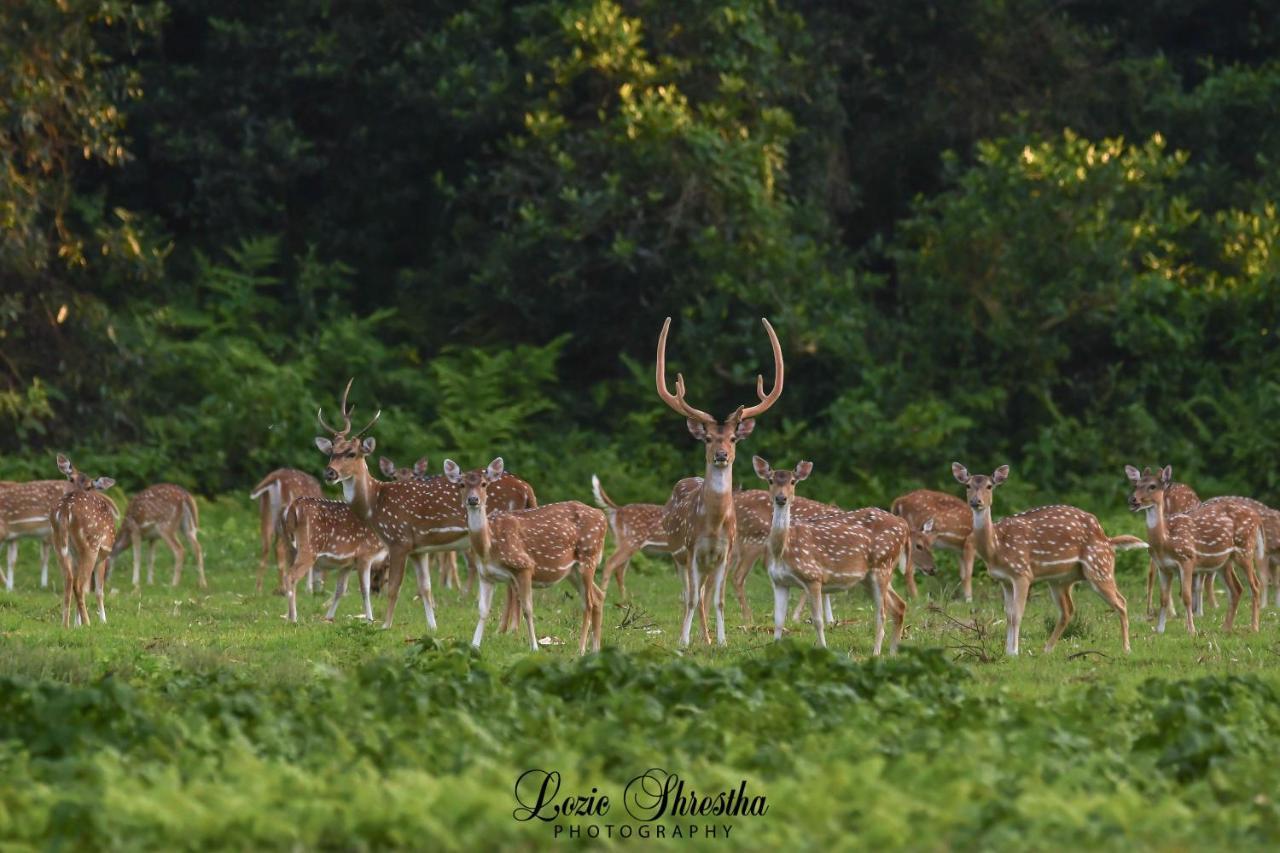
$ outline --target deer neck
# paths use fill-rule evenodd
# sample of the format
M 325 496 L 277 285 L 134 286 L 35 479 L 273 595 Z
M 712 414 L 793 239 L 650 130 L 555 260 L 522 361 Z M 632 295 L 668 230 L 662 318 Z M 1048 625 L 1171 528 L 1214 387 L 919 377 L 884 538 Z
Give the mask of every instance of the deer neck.
M 1148 544 L 1154 549 L 1162 549 L 1168 542 L 1168 531 L 1164 514 L 1163 499 L 1163 498 L 1145 509 L 1148 532 Z
M 780 506 L 775 502 L 773 508 L 772 523 L 768 540 L 768 545 L 771 555 L 776 559 L 780 559 L 785 552 L 790 536 L 790 520 L 791 505 L 789 501 L 786 505 Z
M 366 465 L 362 460 L 357 474 L 342 483 L 344 500 L 350 505 L 357 516 L 366 521 L 370 520 L 373 516 L 380 485 L 370 474 Z
M 491 540 L 488 519 L 485 507 L 473 507 L 467 506 L 465 512 L 467 519 L 471 547 L 481 561 L 487 560 L 490 552 Z
M 708 527 L 721 527 L 731 515 L 733 506 L 732 466 L 718 467 L 708 462 L 702 486 L 701 494 L 704 517 Z
M 973 511 L 973 533 L 975 549 L 985 562 L 990 563 L 994 558 L 999 546 L 997 535 L 992 521 L 990 506 Z

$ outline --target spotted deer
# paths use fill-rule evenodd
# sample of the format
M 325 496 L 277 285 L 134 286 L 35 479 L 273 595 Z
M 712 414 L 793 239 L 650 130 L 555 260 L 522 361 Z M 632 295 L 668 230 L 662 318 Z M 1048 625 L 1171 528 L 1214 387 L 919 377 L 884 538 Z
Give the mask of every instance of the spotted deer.
M 501 478 L 504 465 L 500 456 L 485 469 L 465 472 L 453 460 L 444 460 L 444 476 L 457 489 L 460 507 L 465 510 L 472 551 L 476 554 L 479 583 L 479 618 L 472 642 L 477 649 L 481 644 L 495 584 L 501 583 L 516 589 L 532 651 L 539 648 L 534 619 L 532 588 L 550 586 L 568 577 L 584 602 L 578 654 L 585 654 L 589 637 L 594 651 L 600 650 L 604 593 L 593 580 L 603 553 L 607 524 L 603 511 L 575 501 L 547 504 L 533 509 L 488 511 L 488 489 Z
M 1218 508 L 1230 515 L 1236 527 L 1234 544 L 1238 554 L 1251 553 L 1252 578 L 1246 569 L 1245 576 L 1250 587 L 1253 600 L 1257 602 L 1256 608 L 1260 609 L 1265 602 L 1262 577 L 1269 573 L 1269 553 L 1280 544 L 1269 540 L 1267 532 L 1267 514 L 1272 511 L 1264 504 L 1251 498 L 1236 496 L 1222 496 L 1209 499 L 1201 504 Z M 1213 597 L 1214 575 L 1196 575 L 1193 581 L 1193 593 L 1197 616 L 1203 616 L 1206 598 L 1211 607 L 1216 607 Z M 1256 521 L 1261 537 L 1249 534 L 1248 529 Z
M 13 591 L 19 540 L 26 538 L 39 540 L 41 553 L 41 574 L 40 587 L 48 587 L 48 569 L 50 538 L 52 534 L 51 515 L 58 502 L 71 487 L 67 480 L 40 480 L 22 483 L 10 482 L 0 486 L 0 542 L 7 542 L 7 573 L 3 578 L 6 589 Z
M 1255 555 L 1256 559 L 1262 560 L 1261 565 L 1255 565 L 1255 570 L 1259 580 L 1261 607 L 1267 607 L 1268 589 L 1271 584 L 1276 585 L 1275 606 L 1280 607 L 1280 512 L 1255 499 L 1240 497 L 1211 498 L 1206 504 L 1215 505 L 1224 502 L 1237 502 L 1257 513 L 1261 522 L 1264 542 L 1264 555 Z M 1206 585 L 1211 590 L 1211 585 Z
M 389 457 L 379 457 L 379 467 L 384 476 L 393 481 L 404 482 L 415 480 L 425 481 L 430 477 L 427 457 L 420 457 L 411 468 L 399 467 Z M 461 583 L 459 578 L 457 560 L 458 552 L 454 551 L 434 552 L 429 555 L 429 564 L 434 562 L 443 587 L 449 589 L 461 589 Z
M 375 479 L 368 470 L 367 457 L 377 447 L 374 437 L 361 437 L 379 420 L 380 410 L 362 430 L 351 436 L 351 409 L 346 405 L 351 384 L 349 380 L 339 404 L 344 426 L 335 429 L 324 421 L 322 410 L 317 413 L 318 421 L 331 435 L 316 437 L 316 446 L 329 457 L 323 476 L 328 484 L 341 484 L 344 499 L 360 519 L 369 525 L 388 547 L 388 573 L 387 608 L 383 628 L 391 627 L 407 560 L 412 558 L 428 629 L 435 631 L 436 623 L 427 557 L 431 552 L 457 550 L 468 547 L 470 540 L 466 516 L 458 502 L 455 488 L 445 477 L 437 476 L 424 481 L 385 482 Z M 529 483 L 507 474 L 492 490 L 491 500 L 498 501 L 501 495 L 518 495 L 524 503 L 537 502 Z
M 1185 483 L 1171 482 L 1164 493 L 1164 511 L 1167 516 L 1187 512 L 1202 503 L 1195 491 Z M 1146 582 L 1146 598 L 1148 619 L 1154 615 L 1153 593 L 1157 571 L 1157 561 L 1153 551 L 1149 556 L 1148 570 Z M 1216 608 L 1216 600 L 1212 580 L 1207 586 L 1210 605 Z M 1203 615 L 1203 602 L 1197 602 L 1198 615 Z M 1171 611 L 1170 615 L 1177 617 L 1171 600 L 1170 605 Z M 1151 470 L 1148 466 L 1142 474 L 1150 476 Z M 1193 595 L 1193 600 L 1199 597 Z
M 196 558 L 199 588 L 207 588 L 204 566 L 203 552 L 198 539 L 199 515 L 194 497 L 184 488 L 171 484 L 155 484 L 141 491 L 129 501 L 120 533 L 116 538 L 107 567 L 108 574 L 124 552 L 132 548 L 134 552 L 132 581 L 134 588 L 140 585 L 142 545 L 149 544 L 147 583 L 154 583 L 155 554 L 158 541 L 163 541 L 172 553 L 174 561 L 173 587 L 180 583 L 186 551 L 178 538 L 179 532 L 187 540 Z
M 717 643 L 725 646 L 723 589 L 728 563 L 735 546 L 737 527 L 733 497 L 732 469 L 737 443 L 750 435 L 755 425 L 754 418 L 769 410 L 779 398 L 784 384 L 784 366 L 781 348 L 774 330 L 766 319 L 762 319 L 773 350 L 775 373 L 772 389 L 765 395 L 763 376 L 757 376 L 757 405 L 739 407 L 722 423 L 686 402 L 683 375 L 676 374 L 676 393 L 669 392 L 666 379 L 666 345 L 671 319 L 666 318 L 658 341 L 655 380 L 658 396 L 675 411 L 685 417 L 690 434 L 705 445 L 705 476 L 682 479 L 676 484 L 663 510 L 663 531 L 684 581 L 684 612 L 679 645 L 688 646 L 695 610 L 705 612 L 708 589 L 701 572 L 713 581 L 710 600 L 716 605 Z M 703 636 L 708 645 L 711 640 L 704 621 Z
M 775 641 L 783 636 L 790 588 L 800 588 L 807 592 L 818 645 L 825 648 L 824 591 L 867 586 L 876 609 L 873 655 L 880 655 L 885 632 L 884 612 L 887 605 L 894 624 L 889 652 L 896 653 L 903 631 L 906 603 L 892 588 L 893 570 L 908 559 L 909 528 L 904 520 L 875 508 L 826 515 L 807 521 L 790 516 L 797 483 L 809 478 L 813 464 L 803 460 L 792 470 L 774 470 L 758 455 L 752 460 L 755 473 L 769 484 L 768 493 L 773 506 L 766 562 L 774 593 Z
M 1157 622 L 1157 632 L 1164 633 L 1171 602 L 1171 587 L 1174 573 L 1178 573 L 1188 634 L 1195 635 L 1192 581 L 1196 574 L 1215 574 L 1221 571 L 1227 584 L 1229 599 L 1224 629 L 1231 631 L 1243 588 L 1231 567 L 1233 563 L 1243 570 L 1254 592 L 1251 619 L 1252 630 L 1258 631 L 1259 605 L 1253 562 L 1255 554 L 1263 549 L 1263 533 L 1257 515 L 1234 514 L 1227 506 L 1203 504 L 1183 513 L 1166 515 L 1164 493 L 1172 482 L 1172 466 L 1166 466 L 1156 474 L 1140 472 L 1135 466 L 1125 466 L 1125 472 L 1134 489 L 1129 498 L 1130 509 L 1135 512 L 1145 512 L 1150 546 L 1160 572 L 1161 606 Z
M 261 480 L 250 493 L 250 498 L 259 501 L 261 549 L 256 584 L 256 592 L 261 593 L 270 555 L 274 547 L 276 556 L 279 590 L 283 593 L 283 582 L 289 563 L 285 544 L 280 527 L 284 511 L 299 497 L 323 497 L 323 491 L 319 482 L 315 477 L 297 469 L 281 468 L 272 471 Z
M 991 476 L 970 474 L 962 464 L 952 463 L 954 479 L 966 487 L 966 497 L 972 513 L 974 543 L 977 555 L 983 559 L 989 575 L 1003 586 L 1006 617 L 1006 654 L 1013 656 L 1019 653 L 1020 629 L 1031 584 L 1043 581 L 1050 585 L 1060 616 L 1045 646 L 1045 653 L 1051 652 L 1074 615 L 1073 588 L 1078 583 L 1085 580 L 1118 615 L 1124 652 L 1131 651 L 1126 601 L 1117 588 L 1114 576 L 1115 551 L 1144 548 L 1147 544 L 1132 536 L 1108 537 L 1095 516 L 1072 506 L 1054 505 L 1027 510 L 993 523 L 991 513 L 994 489 L 1008 479 L 1009 467 L 1002 464 Z
M 64 627 L 71 627 L 73 600 L 76 626 L 89 624 L 86 599 L 91 577 L 96 576 L 96 592 L 99 618 L 102 623 L 106 622 L 104 596 L 106 563 L 114 542 L 116 514 L 112 502 L 100 493 L 114 486 L 115 481 L 109 477 L 90 478 L 78 471 L 67 457 L 58 454 L 57 465 L 71 482 L 72 486 L 59 500 L 52 513 L 52 539 L 62 570 L 64 584 L 63 591 L 62 623 Z
M 620 596 L 626 600 L 625 578 L 632 557 L 638 553 L 653 555 L 670 555 L 671 549 L 662 526 L 664 505 L 641 503 L 619 505 L 604 490 L 598 477 L 592 474 L 592 490 L 596 505 L 604 512 L 615 541 L 615 550 L 605 563 L 601 587 L 607 593 L 611 579 L 616 575 Z
M 325 617 L 326 621 L 333 621 L 340 600 L 345 593 L 349 575 L 353 570 L 358 572 L 366 622 L 373 622 L 370 585 L 371 570 L 388 557 L 389 549 L 367 524 L 357 517 L 349 505 L 343 501 L 312 497 L 303 497 L 293 501 L 285 511 L 282 523 L 282 534 L 291 555 L 291 563 L 284 582 L 287 605 L 286 619 L 292 623 L 297 623 L 296 590 L 298 581 L 316 567 L 339 570 L 339 574 Z
M 914 576 L 915 566 L 934 568 L 933 549 L 939 549 L 959 554 L 960 579 L 965 603 L 972 602 L 972 580 L 976 551 L 972 536 L 972 514 L 967 504 L 954 495 L 927 489 L 918 489 L 895 498 L 891 505 L 891 512 L 905 519 L 913 532 L 921 532 L 927 523 L 932 523 L 932 544 L 926 547 L 920 538 L 913 542 L 912 559 L 906 568 L 906 585 L 909 596 L 916 597 L 917 591 Z

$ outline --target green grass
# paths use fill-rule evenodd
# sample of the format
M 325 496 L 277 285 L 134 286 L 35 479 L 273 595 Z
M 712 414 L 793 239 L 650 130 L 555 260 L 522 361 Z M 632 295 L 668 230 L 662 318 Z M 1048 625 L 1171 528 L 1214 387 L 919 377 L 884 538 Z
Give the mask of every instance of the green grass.
M 1247 632 L 1247 600 L 1232 636 L 1221 631 L 1222 609 L 1197 622 L 1202 634 L 1190 639 L 1179 620 L 1157 637 L 1143 614 L 1144 554 L 1120 554 L 1121 585 L 1130 602 L 1133 653 L 1122 654 L 1114 616 L 1088 588 L 1077 588 L 1077 622 L 1050 656 L 1039 652 L 1057 611 L 1042 592 L 1034 593 L 1024 623 L 1022 657 L 1003 658 L 1003 617 L 998 590 L 979 569 L 974 606 L 954 602 L 955 566 L 948 558 L 910 606 L 903 655 L 869 661 L 872 610 L 864 594 L 838 596 L 829 653 L 814 649 L 810 625 L 793 625 L 789 641 L 774 645 L 769 628 L 746 629 L 728 601 L 729 646 L 678 651 L 679 586 L 667 562 L 639 561 L 628 577 L 632 603 L 606 602 L 605 654 L 575 659 L 579 606 L 568 584 L 536 593 L 537 633 L 565 641 L 530 656 L 518 634 L 498 634 L 496 611 L 479 655 L 466 648 L 477 619 L 474 601 L 437 588 L 438 632 L 427 638 L 421 607 L 407 587 L 390 632 L 358 622 L 359 596 L 349 592 L 334 625 L 321 621 L 325 596 L 300 596 L 300 625 L 286 625 L 282 597 L 253 594 L 257 522 L 243 501 L 228 499 L 201 507 L 210 590 L 198 591 L 190 570 L 179 587 L 128 588 L 128 569 L 117 572 L 107 605 L 109 625 L 69 631 L 59 626 L 60 589 L 39 590 L 34 547 L 23 545 L 16 592 L 0 595 L 0 847 L 223 848 L 552 847 L 553 826 L 513 820 L 515 779 L 531 767 L 563 773 L 563 794 L 598 788 L 615 799 L 609 816 L 577 820 L 579 826 L 640 825 L 624 817 L 621 794 L 628 780 L 654 766 L 675 772 L 700 792 L 746 786 L 769 799 L 767 815 L 722 819 L 665 818 L 663 829 L 728 822 L 738 846 L 945 849 L 1270 847 L 1280 840 L 1280 768 L 1273 742 L 1280 715 L 1276 610 L 1264 610 L 1261 634 Z M 758 622 L 771 614 L 770 585 L 758 567 L 748 584 Z M 1137 532 L 1130 516 L 1103 519 L 1110 533 Z M 698 838 L 665 843 L 680 848 L 723 843 Z M 169 579 L 168 554 L 160 555 L 157 575 Z M 584 839 L 592 847 L 622 842 Z

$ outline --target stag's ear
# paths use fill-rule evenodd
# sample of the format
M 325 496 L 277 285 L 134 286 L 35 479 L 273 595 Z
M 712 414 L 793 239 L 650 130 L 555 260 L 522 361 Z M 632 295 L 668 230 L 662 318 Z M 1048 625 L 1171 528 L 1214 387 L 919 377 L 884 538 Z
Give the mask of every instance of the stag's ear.
M 98 478 L 93 481 L 94 488 L 99 491 L 104 491 L 114 486 L 116 481 L 110 477 L 103 476 Z
M 953 462 L 952 467 L 952 471 L 953 475 L 958 482 L 964 485 L 967 485 L 970 479 L 970 474 L 964 466 L 957 462 Z
M 1140 479 L 1142 475 L 1140 471 L 1135 467 L 1131 465 L 1126 465 L 1124 470 L 1125 470 L 1126 475 L 1130 482 L 1136 484 Z
M 426 457 L 422 457 L 414 463 L 413 469 L 414 475 L 420 478 L 425 478 L 429 469 L 428 459 Z
M 794 470 L 793 474 L 796 481 L 801 481 L 807 479 L 811 474 L 813 467 L 812 461 L 802 460 L 797 465 Z
M 361 447 L 362 455 L 368 455 L 372 453 L 376 446 L 376 440 L 372 436 L 364 438 L 361 442 Z
M 934 519 L 931 517 L 926 521 L 921 530 L 921 532 L 927 535 L 931 533 L 934 529 Z
M 1172 482 L 1172 470 L 1171 465 L 1166 465 L 1161 472 L 1161 481 L 1163 486 L 1166 487 Z
M 443 463 L 443 472 L 446 478 L 452 483 L 457 483 L 461 482 L 461 469 L 453 460 L 446 458 Z
M 738 422 L 735 428 L 734 437 L 737 441 L 745 439 L 751 434 L 755 427 L 756 423 L 755 419 L 747 419 Z
M 318 436 L 315 439 L 315 445 L 321 452 L 327 455 L 331 455 L 333 450 L 333 443 L 329 438 Z
M 59 470 L 68 477 L 72 475 L 74 469 L 69 459 L 64 454 L 57 454 L 57 465 Z
M 697 440 L 702 441 L 706 439 L 707 435 L 706 425 L 700 420 L 692 418 L 687 418 L 687 427 L 691 435 Z
M 387 477 L 394 477 L 396 471 L 396 467 L 393 461 L 386 457 L 379 457 L 379 468 L 383 475 Z
M 758 477 L 767 481 L 770 480 L 771 473 L 769 464 L 760 456 L 752 456 L 752 463 L 753 469 Z
M 492 482 L 500 478 L 504 471 L 504 463 L 502 457 L 496 457 L 485 470 L 485 475 L 488 480 Z
M 998 467 L 993 474 L 992 479 L 994 485 L 998 485 L 1004 482 L 1008 478 L 1010 470 L 1009 466 L 1006 464 Z

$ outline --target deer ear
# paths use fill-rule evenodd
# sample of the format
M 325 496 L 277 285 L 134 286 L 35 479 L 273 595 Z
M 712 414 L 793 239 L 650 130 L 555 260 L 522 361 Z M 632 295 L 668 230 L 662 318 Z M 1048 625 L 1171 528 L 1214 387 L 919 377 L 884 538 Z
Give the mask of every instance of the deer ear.
M 428 459 L 425 456 L 414 462 L 413 471 L 415 475 L 421 478 L 425 478 L 429 469 Z
M 1138 482 L 1142 475 L 1140 471 L 1135 467 L 1131 465 L 1126 465 L 1124 470 L 1129 481 L 1135 484 Z
M 116 481 L 110 477 L 103 476 L 98 478 L 93 481 L 94 488 L 99 491 L 104 491 L 112 487 Z
M 361 443 L 361 448 L 362 454 L 367 456 L 373 452 L 376 446 L 376 441 L 374 437 L 370 436 L 363 439 Z
M 379 457 L 379 468 L 383 475 L 388 477 L 392 477 L 395 475 L 396 467 L 393 461 L 386 457 Z
M 807 479 L 811 474 L 813 467 L 812 461 L 802 460 L 797 465 L 794 470 L 793 474 L 796 481 L 801 481 Z
M 452 483 L 459 483 L 461 480 L 461 471 L 459 467 L 453 460 L 446 458 L 443 463 L 443 472 L 446 478 Z
M 752 463 L 753 469 L 758 477 L 767 481 L 770 479 L 770 465 L 761 457 L 757 455 L 752 457 Z
M 700 420 L 692 418 L 687 418 L 687 427 L 691 435 L 698 440 L 705 440 L 707 434 L 706 425 Z
M 497 457 L 490 463 L 485 472 L 486 478 L 490 481 L 494 481 L 500 478 L 504 471 L 504 463 L 502 457 Z
M 318 436 L 315 439 L 315 445 L 321 452 L 327 455 L 332 455 L 333 443 L 329 438 Z
M 753 432 L 756 422 L 754 419 L 747 419 L 738 422 L 735 428 L 734 439 L 741 440 L 745 439 Z
M 64 454 L 57 454 L 57 464 L 58 468 L 64 475 L 69 476 L 73 473 L 73 467 L 69 459 Z
M 955 479 L 960 483 L 964 485 L 967 485 L 970 479 L 970 474 L 964 466 L 957 462 L 953 462 L 952 467 L 952 472 Z
M 922 527 L 921 530 L 922 533 L 927 534 L 931 533 L 934 529 L 934 520 L 931 516 L 925 523 Z
M 1172 470 L 1171 465 L 1166 465 L 1161 472 L 1161 480 L 1163 485 L 1167 487 L 1172 481 Z
M 998 485 L 1004 482 L 1008 477 L 1010 471 L 1009 466 L 1006 464 L 998 467 L 993 474 L 992 479 L 994 485 Z

